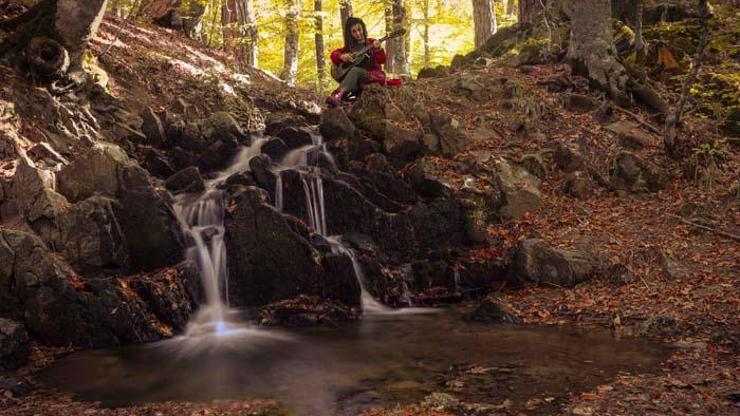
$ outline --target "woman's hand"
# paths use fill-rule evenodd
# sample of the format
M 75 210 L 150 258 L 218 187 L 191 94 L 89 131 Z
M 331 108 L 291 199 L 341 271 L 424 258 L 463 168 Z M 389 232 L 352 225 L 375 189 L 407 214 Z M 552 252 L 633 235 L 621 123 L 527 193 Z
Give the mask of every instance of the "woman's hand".
M 343 62 L 350 62 L 354 60 L 353 56 L 351 54 L 345 53 L 340 56 L 340 60 Z
M 380 48 L 380 42 L 378 40 L 374 40 L 371 45 L 372 45 L 372 47 L 376 49 Z

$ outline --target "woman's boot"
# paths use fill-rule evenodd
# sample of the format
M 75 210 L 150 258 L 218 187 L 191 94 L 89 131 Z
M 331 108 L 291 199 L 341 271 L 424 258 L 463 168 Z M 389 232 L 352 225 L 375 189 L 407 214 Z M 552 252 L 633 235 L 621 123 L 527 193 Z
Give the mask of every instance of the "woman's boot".
M 349 91 L 344 88 L 340 87 L 331 94 L 326 100 L 325 103 L 331 107 L 335 107 L 339 106 L 344 98 Z

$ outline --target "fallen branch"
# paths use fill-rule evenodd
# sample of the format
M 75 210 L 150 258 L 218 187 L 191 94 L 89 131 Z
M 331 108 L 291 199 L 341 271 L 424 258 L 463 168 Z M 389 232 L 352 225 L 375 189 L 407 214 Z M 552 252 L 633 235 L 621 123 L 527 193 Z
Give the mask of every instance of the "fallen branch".
M 671 214 L 666 214 L 669 216 L 678 219 L 683 223 L 702 229 L 713 232 L 720 235 L 739 241 L 740 241 L 740 235 L 738 235 L 721 230 L 720 230 L 700 224 L 690 221 L 684 218 L 677 215 Z
M 656 127 L 649 123 L 645 121 L 637 114 L 623 108 L 615 105 L 615 108 L 624 113 L 631 116 L 632 117 L 640 124 L 646 127 L 656 134 L 662 134 L 662 132 Z

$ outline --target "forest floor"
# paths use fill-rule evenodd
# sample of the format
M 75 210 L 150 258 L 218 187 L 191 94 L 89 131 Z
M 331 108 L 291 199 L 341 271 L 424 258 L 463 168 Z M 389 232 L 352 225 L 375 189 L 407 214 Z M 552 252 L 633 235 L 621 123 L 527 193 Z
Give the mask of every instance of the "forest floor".
M 526 71 L 492 65 L 464 72 L 464 76 L 490 82 L 513 81 L 520 90 L 514 97 L 494 97 L 482 103 L 460 94 L 456 87 L 457 76 L 412 81 L 406 88 L 427 92 L 437 106 L 464 122 L 472 133 L 483 123 L 498 133 L 475 146 L 516 160 L 529 153 L 541 153 L 547 173 L 541 187 L 543 202 L 540 208 L 524 217 L 492 225 L 488 232 L 496 243 L 492 248 L 472 250 L 470 257 L 483 257 L 509 251 L 522 238 L 536 236 L 559 248 L 577 248 L 597 254 L 604 264 L 599 276 L 572 289 L 545 287 L 515 290 L 504 287 L 492 296 L 508 304 L 529 325 L 593 325 L 611 328 L 617 336 L 647 336 L 671 346 L 674 351 L 657 374 L 624 375 L 589 392 L 573 392 L 560 414 L 589 415 L 707 414 L 726 415 L 740 413 L 740 242 L 717 232 L 740 235 L 740 155 L 731 146 L 718 162 L 717 169 L 703 172 L 698 178 L 685 178 L 683 164 L 665 157 L 659 136 L 645 129 L 650 141 L 636 154 L 663 167 L 672 177 L 667 188 L 656 193 L 622 194 L 595 187 L 592 195 L 579 200 L 565 195 L 562 190 L 566 174 L 557 169 L 550 153 L 542 152 L 548 142 L 577 143 L 590 149 L 586 156 L 596 170 L 605 172 L 620 149 L 619 138 L 588 113 L 567 110 L 561 91 L 549 91 L 546 85 L 564 71 L 560 66 L 538 66 Z M 106 19 L 91 49 L 110 78 L 110 93 L 136 108 L 170 109 L 178 96 L 197 105 L 198 111 L 209 112 L 235 97 L 268 107 L 317 114 L 314 94 L 290 88 L 258 70 L 245 77 L 228 71 L 224 57 L 177 33 L 156 28 L 135 26 L 115 19 Z M 282 415 L 279 404 L 271 401 L 226 401 L 214 403 L 156 403 L 135 407 L 106 409 L 95 403 L 80 402 L 65 394 L 39 387 L 24 397 L 0 386 L 0 413 L 5 416 L 57 415 Z M 34 372 L 70 351 L 34 347 L 31 363 L 16 375 L 33 379 Z M 446 415 L 465 414 L 416 404 L 400 408 L 369 410 L 364 415 Z M 686 124 L 687 135 L 707 144 L 721 137 L 712 121 L 689 118 Z M 0 68 L 3 77 L 17 77 L 13 82 L 0 82 L 0 95 L 11 96 L 8 89 L 25 83 L 7 67 Z M 533 396 L 527 403 L 534 411 L 546 398 Z M 24 121 L 17 131 L 32 135 L 32 122 Z M 635 116 L 616 110 L 618 118 L 635 121 Z M 651 120 L 647 113 L 631 107 L 641 120 Z M 503 407 L 495 414 L 515 414 Z M 439 159 L 441 170 L 447 162 Z

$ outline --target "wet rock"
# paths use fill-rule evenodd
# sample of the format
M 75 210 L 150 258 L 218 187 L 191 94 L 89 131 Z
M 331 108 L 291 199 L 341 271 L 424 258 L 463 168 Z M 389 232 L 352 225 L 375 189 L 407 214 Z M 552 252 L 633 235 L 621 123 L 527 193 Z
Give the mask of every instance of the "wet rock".
M 0 318 L 0 368 L 10 369 L 8 370 L 16 369 L 24 365 L 27 360 L 29 352 L 29 339 L 25 329 L 22 324 L 8 319 Z
M 253 174 L 258 186 L 266 190 L 274 197 L 277 179 L 277 175 L 272 170 L 272 160 L 268 155 L 260 154 L 251 159 L 249 163 L 250 169 Z
M 100 196 L 93 196 L 74 205 L 57 219 L 60 234 L 57 248 L 71 264 L 76 271 L 84 275 L 96 274 L 104 271 L 113 272 L 125 271 L 128 264 L 128 255 L 122 231 L 114 214 L 113 207 L 117 202 L 108 198 Z
M 25 160 L 21 160 L 18 165 L 12 181 L 11 195 L 17 209 L 30 224 L 40 220 L 53 220 L 63 212 L 69 205 L 65 197 L 54 191 L 54 178 L 52 173 L 35 167 Z
M 435 199 L 417 204 L 409 213 L 409 219 L 412 224 L 417 242 L 424 248 L 435 250 L 445 247 L 467 245 L 469 241 L 466 231 L 466 221 L 461 207 L 455 200 L 446 198 L 435 198 Z
M 174 169 L 181 170 L 196 164 L 196 160 L 192 152 L 187 151 L 180 147 L 173 147 L 168 153 Z
M 283 140 L 279 138 L 271 138 L 261 146 L 261 153 L 268 155 L 272 160 L 279 161 L 287 154 L 290 149 L 288 148 Z
M 176 140 L 173 136 L 171 143 L 184 149 L 193 152 L 202 152 L 206 150 L 209 144 L 201 132 L 200 124 L 194 122 L 190 122 L 185 124 L 185 125 L 179 133 L 179 140 Z
M 507 270 L 506 265 L 508 261 L 502 257 L 491 256 L 491 258 L 482 260 L 463 259 L 457 264 L 458 270 L 457 284 L 462 288 L 467 290 L 471 289 L 485 293 L 502 286 L 507 281 Z
M 563 184 L 563 191 L 565 194 L 575 198 L 584 199 L 588 198 L 594 195 L 596 185 L 588 174 L 580 171 L 576 171 L 569 174 Z
M 313 144 L 312 130 L 306 127 L 287 127 L 277 132 L 277 137 L 283 140 L 288 149 L 294 149 Z
M 421 152 L 423 148 L 420 140 L 421 136 L 421 132 L 417 130 L 398 127 L 392 127 L 387 129 L 383 142 L 383 147 L 385 154 L 392 158 L 405 162 L 411 161 Z
M 201 122 L 201 131 L 207 142 L 212 143 L 219 141 L 223 142 L 228 147 L 235 147 L 239 144 L 246 145 L 250 144 L 250 135 L 244 131 L 230 113 L 221 111 L 213 113 L 205 120 Z
M 558 167 L 565 172 L 571 172 L 582 169 L 584 166 L 584 160 L 583 156 L 579 150 L 573 146 L 558 142 L 553 144 L 552 147 L 554 151 L 553 157 Z
M 265 121 L 265 127 L 264 134 L 268 136 L 276 136 L 282 130 L 288 127 L 304 127 L 308 125 L 306 119 L 295 114 L 289 113 L 270 113 Z
M 129 158 L 121 148 L 113 144 L 98 141 L 95 145 L 77 159 L 65 167 L 58 173 L 57 178 L 60 193 L 66 197 L 71 202 L 77 202 L 97 194 L 115 196 L 119 189 L 118 173 L 120 168 L 129 163 Z
M 165 185 L 167 189 L 176 194 L 181 193 L 199 193 L 205 191 L 205 185 L 203 180 L 197 167 L 190 167 L 182 170 L 169 177 L 165 182 Z
M 124 234 L 132 271 L 146 271 L 168 266 L 180 262 L 183 255 L 183 246 L 180 226 L 168 201 L 151 187 L 143 186 L 136 188 L 128 189 L 122 192 L 119 197 L 120 204 L 114 206 L 115 215 Z
M 449 266 L 446 261 L 439 260 L 435 261 L 426 260 L 413 263 L 412 267 L 414 279 L 414 286 L 417 290 L 424 291 L 436 287 L 455 287 L 455 279 L 453 270 Z
M 499 187 L 504 197 L 504 204 L 499 208 L 499 212 L 503 217 L 516 218 L 520 217 L 527 212 L 537 209 L 541 203 L 541 195 L 539 189 L 540 180 L 529 173 L 524 169 L 510 163 L 504 159 L 500 158 L 495 158 L 492 162 L 495 167 L 499 182 Z
M 653 316 L 647 319 L 640 327 L 638 333 L 640 336 L 653 337 L 673 337 L 678 336 L 681 332 L 677 321 L 673 317 L 662 315 L 657 316 Z
M 357 133 L 357 129 L 348 116 L 342 107 L 335 107 L 323 111 L 319 128 L 321 135 L 328 141 L 343 138 L 352 139 Z
M 138 275 L 126 279 L 128 286 L 137 293 L 159 321 L 176 331 L 182 331 L 196 308 L 201 297 L 200 290 L 200 277 L 196 264 L 189 262 L 184 262 L 173 267 L 158 270 L 148 275 Z
M 511 264 L 509 272 L 509 279 L 518 286 L 526 286 L 531 284 L 548 285 L 553 285 L 561 287 L 572 287 L 592 277 L 595 265 L 595 259 L 583 252 L 552 249 L 545 241 L 535 239 L 530 239 L 520 242 Z
M 618 155 L 615 163 L 615 167 L 612 172 L 612 184 L 617 189 L 633 192 L 656 192 L 664 188 L 668 185 L 669 179 L 668 175 L 663 169 L 651 162 L 646 161 L 631 153 L 627 152 L 623 152 Z
M 595 98 L 585 95 L 574 93 L 570 93 L 565 96 L 565 105 L 568 110 L 578 113 L 587 113 L 592 111 L 599 107 L 599 102 Z
M 155 147 L 159 147 L 163 145 L 167 139 L 165 134 L 165 130 L 159 117 L 152 108 L 148 107 L 140 114 L 143 121 L 141 129 L 147 139 L 146 143 Z
M 239 172 L 229 176 L 224 183 L 228 186 L 242 185 L 247 187 L 252 186 L 257 186 L 256 182 L 251 172 Z
M 234 210 L 227 217 L 225 241 L 228 252 L 229 282 L 229 299 L 233 306 L 262 305 L 286 299 L 290 299 L 302 294 L 314 295 L 349 305 L 358 305 L 360 293 L 354 274 L 333 273 L 327 270 L 325 258 L 303 237 L 294 231 L 284 217 L 273 207 L 267 204 L 268 197 L 264 192 L 252 187 L 233 197 Z
M 521 319 L 514 314 L 511 306 L 497 301 L 488 297 L 480 304 L 470 317 L 471 320 L 480 322 L 513 323 L 511 324 L 521 323 Z
M 287 300 L 270 304 L 260 309 L 260 324 L 266 326 L 277 326 L 296 327 L 311 326 L 329 323 L 333 323 L 357 319 L 358 315 L 357 311 L 344 305 L 332 302 L 328 302 L 316 296 L 309 296 L 301 295 L 294 299 Z

